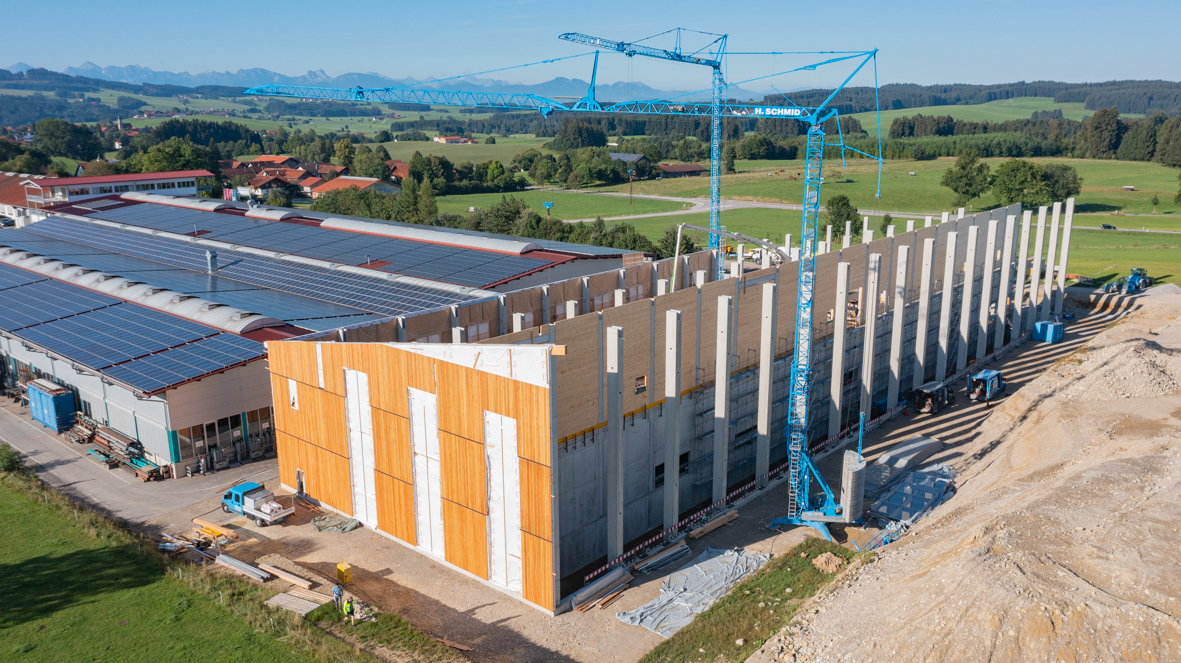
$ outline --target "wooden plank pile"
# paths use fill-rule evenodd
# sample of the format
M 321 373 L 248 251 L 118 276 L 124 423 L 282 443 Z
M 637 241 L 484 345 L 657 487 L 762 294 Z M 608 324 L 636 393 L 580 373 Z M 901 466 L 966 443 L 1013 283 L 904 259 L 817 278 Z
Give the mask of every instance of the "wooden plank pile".
M 707 523 L 703 526 L 690 531 L 689 536 L 693 540 L 701 537 L 738 518 L 739 514 L 736 510 L 731 510 L 715 518 Z
M 280 593 L 265 602 L 266 605 L 277 607 L 298 613 L 302 616 L 306 615 L 313 610 L 320 606 L 316 603 L 294 596 L 288 593 Z
M 634 578 L 620 567 L 613 570 L 598 580 L 579 591 L 572 598 L 572 605 L 577 612 L 584 613 L 598 606 L 602 609 L 619 598 L 628 587 Z
M 288 590 L 287 593 L 305 600 L 313 602 L 320 606 L 333 600 L 331 596 L 298 587 L 295 587 Z
M 258 564 L 259 568 L 305 590 L 309 590 L 314 583 L 311 581 L 277 567 L 265 564 Z
M 664 567 L 690 554 L 691 551 L 686 542 L 682 540 L 676 544 L 662 551 L 644 558 L 633 565 L 632 570 L 646 574 Z

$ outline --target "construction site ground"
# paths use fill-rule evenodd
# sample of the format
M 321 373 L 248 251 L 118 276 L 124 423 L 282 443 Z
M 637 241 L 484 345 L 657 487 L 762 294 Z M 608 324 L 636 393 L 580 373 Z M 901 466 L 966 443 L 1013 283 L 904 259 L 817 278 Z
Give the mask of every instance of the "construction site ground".
M 108 470 L 78 455 L 77 449 L 52 447 L 68 444 L 29 423 L 27 414 L 7 408 L 0 416 L 0 437 L 29 451 L 43 476 L 50 482 L 106 508 L 153 533 L 190 531 L 194 516 L 225 525 L 240 534 L 231 554 L 249 562 L 266 555 L 280 555 L 326 576 L 334 577 L 337 562 L 348 562 L 353 568 L 352 590 L 381 610 L 396 612 L 427 633 L 464 648 L 463 654 L 474 661 L 636 661 L 660 641 L 660 637 L 642 628 L 626 625 L 616 619 L 615 612 L 631 610 L 658 596 L 662 579 L 682 566 L 681 562 L 649 575 L 640 575 L 623 597 L 606 609 L 550 616 L 479 581 L 447 567 L 398 542 L 364 528 L 347 533 L 317 532 L 309 522 L 317 513 L 301 506 L 292 519 L 280 526 L 263 528 L 220 510 L 218 499 L 226 486 L 248 478 L 278 490 L 274 461 L 249 465 L 212 476 L 141 484 L 132 476 L 107 478 Z M 1020 407 L 1029 398 L 1018 394 L 1055 362 L 1079 348 L 1122 314 L 1135 298 L 1112 297 L 1095 310 L 1069 324 L 1065 342 L 1053 345 L 1024 343 L 989 365 L 1002 369 L 1010 385 L 1004 401 L 990 409 L 958 397 L 956 406 L 933 417 L 899 417 L 867 435 L 864 446 L 870 461 L 886 449 L 918 432 L 944 440 L 946 448 L 931 460 L 958 464 L 970 457 L 986 457 L 991 448 L 980 429 L 1006 408 Z M 787 499 L 787 484 L 781 480 L 737 506 L 740 518 L 702 538 L 688 541 L 695 554 L 706 548 L 745 547 L 773 554 L 783 553 L 815 531 L 798 527 L 778 534 L 765 526 L 781 514 Z M 840 454 L 836 453 L 820 464 L 836 490 Z M 839 542 L 865 533 L 834 531 Z M 905 557 L 905 553 L 889 553 L 884 558 Z M 860 619 L 867 624 L 866 609 L 863 604 Z
M 917 431 L 943 439 L 950 446 L 931 459 L 951 464 L 960 474 L 955 495 L 871 563 L 844 578 L 805 607 L 785 630 L 768 641 L 750 661 L 909 661 L 951 663 L 974 661 L 1181 661 L 1181 581 L 1178 576 L 1181 511 L 1177 501 L 1181 469 L 1181 295 L 1159 293 L 1102 298 L 1115 307 L 1072 322 L 1063 346 L 1031 345 L 1006 362 L 1005 376 L 1024 382 L 988 411 L 973 403 L 954 417 L 899 422 L 884 434 L 886 445 Z M 1112 325 L 1110 316 L 1128 308 L 1135 310 Z M 876 438 L 870 448 L 877 452 L 884 443 Z M 1083 348 L 1080 342 L 1100 332 Z M 1026 355 L 1030 364 L 1013 360 Z M 1080 350 L 1061 358 L 1061 351 Z

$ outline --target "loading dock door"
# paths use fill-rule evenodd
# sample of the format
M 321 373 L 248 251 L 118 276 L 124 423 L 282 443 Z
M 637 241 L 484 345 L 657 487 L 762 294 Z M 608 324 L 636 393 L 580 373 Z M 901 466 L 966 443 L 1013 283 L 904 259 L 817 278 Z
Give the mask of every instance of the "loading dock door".
M 489 525 L 489 577 L 492 582 L 518 592 L 522 591 L 522 548 L 520 522 L 521 503 L 520 486 L 520 461 L 517 454 L 517 421 L 485 410 L 484 419 Z
M 367 374 L 345 368 L 347 431 L 350 461 L 350 476 L 352 488 L 353 517 L 370 527 L 377 528 L 376 490 L 375 485 L 374 443 Z
M 441 558 L 445 557 L 441 488 L 441 474 L 436 395 L 408 387 L 409 397 L 411 438 L 413 454 L 413 476 L 415 503 L 415 520 L 417 545 Z

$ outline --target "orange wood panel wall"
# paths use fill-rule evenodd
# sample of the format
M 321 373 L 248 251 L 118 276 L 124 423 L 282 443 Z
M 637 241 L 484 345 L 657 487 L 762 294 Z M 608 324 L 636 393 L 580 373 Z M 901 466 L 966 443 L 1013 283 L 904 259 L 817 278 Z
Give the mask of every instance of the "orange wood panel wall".
M 557 604 L 554 590 L 550 392 L 544 388 L 428 357 L 385 343 L 321 343 L 318 363 L 315 343 L 291 341 L 270 343 L 272 378 L 283 483 L 294 486 L 296 468 L 304 470 L 308 494 L 343 512 L 351 514 L 351 483 L 349 473 L 343 371 L 346 367 L 368 374 L 374 430 L 378 528 L 414 546 L 415 539 L 412 451 L 409 427 L 408 387 L 437 394 L 447 562 L 486 580 L 488 571 L 486 468 L 483 433 L 483 412 L 487 410 L 517 421 L 518 453 L 521 472 L 521 492 L 524 599 L 550 611 Z M 298 381 L 299 410 L 289 407 L 288 378 Z M 322 366 L 324 389 L 318 388 Z

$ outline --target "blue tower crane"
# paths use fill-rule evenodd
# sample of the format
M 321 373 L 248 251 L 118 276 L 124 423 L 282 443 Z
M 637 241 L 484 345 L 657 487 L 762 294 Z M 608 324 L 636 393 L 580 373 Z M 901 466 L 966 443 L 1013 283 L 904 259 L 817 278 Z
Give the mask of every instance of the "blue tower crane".
M 715 232 L 720 230 L 720 170 L 722 89 L 725 85 L 721 69 L 728 35 L 715 35 L 711 33 L 699 33 L 717 37 L 713 41 L 692 53 L 683 53 L 681 47 L 681 34 L 685 29 L 677 28 L 668 32 L 676 32 L 676 45 L 671 51 L 641 44 L 608 40 L 577 33 L 564 33 L 558 37 L 564 40 L 622 53 L 630 58 L 636 55 L 684 63 L 707 66 L 712 69 L 712 82 L 710 112 L 711 122 L 710 219 L 709 250 L 719 249 L 719 235 Z M 594 81 L 592 76 L 592 95 Z
M 575 33 L 561 34 L 562 39 L 632 56 L 637 55 L 711 67 L 713 71 L 712 99 L 709 105 L 666 99 L 623 101 L 604 106 L 594 97 L 599 51 L 594 51 L 595 62 L 587 95 L 572 104 L 539 95 L 438 90 L 403 87 L 341 89 L 270 84 L 246 90 L 244 94 L 344 101 L 369 101 L 538 111 L 546 118 L 555 111 L 642 115 L 711 116 L 711 191 L 710 248 L 718 248 L 720 193 L 720 119 L 724 116 L 739 118 L 791 118 L 807 124 L 803 205 L 794 350 L 790 381 L 788 421 L 785 432 L 788 448 L 790 491 L 786 515 L 773 521 L 771 525 L 805 525 L 813 527 L 829 538 L 826 522 L 853 522 L 861 517 L 837 501 L 807 452 L 811 381 L 813 296 L 815 288 L 815 262 L 824 148 L 838 147 L 843 161 L 849 151 L 878 161 L 877 195 L 880 199 L 882 165 L 880 107 L 878 111 L 878 155 L 872 155 L 845 144 L 839 123 L 839 112 L 828 105 L 869 62 L 874 62 L 874 88 L 877 101 L 876 51 L 833 52 L 837 57 L 751 80 L 757 80 L 845 61 L 860 60 L 852 73 L 817 107 L 800 107 L 783 95 L 789 106 L 723 103 L 721 65 L 727 37 L 722 35 L 700 50 L 685 54 L 680 47 L 680 29 L 676 29 L 677 46 L 671 51 L 633 43 L 612 41 Z M 822 504 L 813 504 L 809 491 L 813 478 L 826 496 Z M 836 119 L 838 142 L 826 142 L 825 122 Z M 821 52 L 749 52 L 740 55 L 801 55 Z

